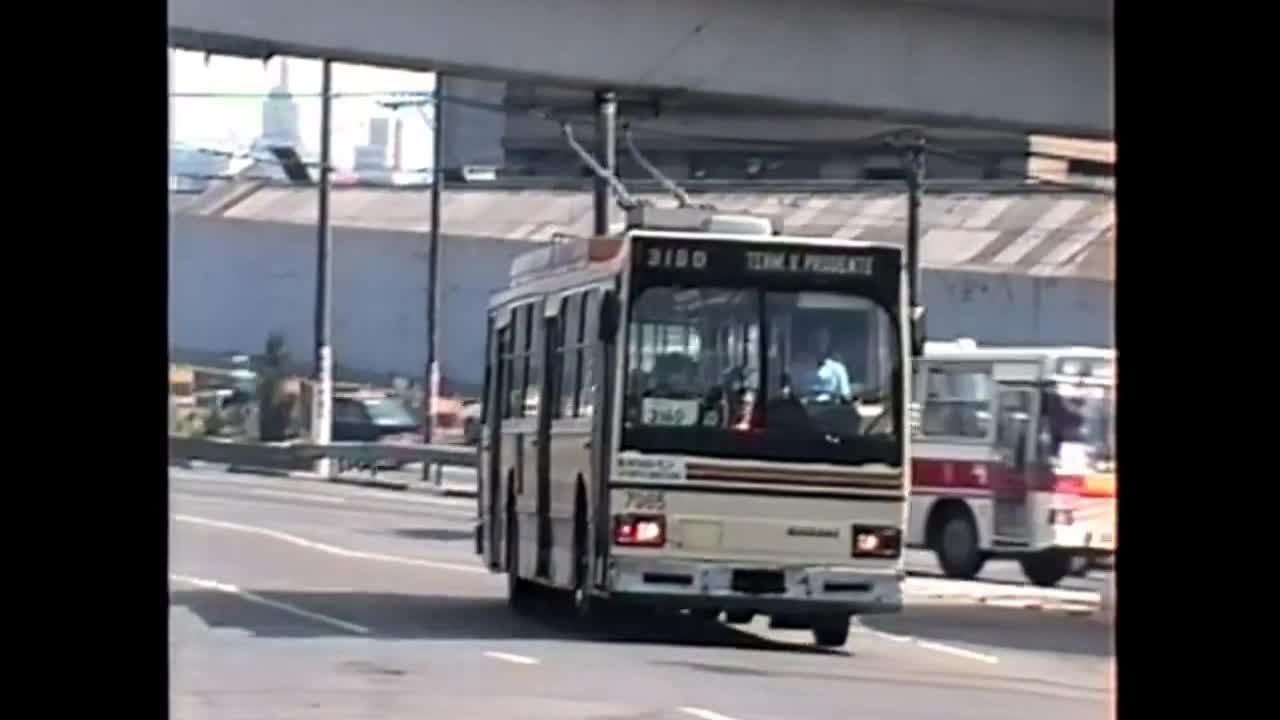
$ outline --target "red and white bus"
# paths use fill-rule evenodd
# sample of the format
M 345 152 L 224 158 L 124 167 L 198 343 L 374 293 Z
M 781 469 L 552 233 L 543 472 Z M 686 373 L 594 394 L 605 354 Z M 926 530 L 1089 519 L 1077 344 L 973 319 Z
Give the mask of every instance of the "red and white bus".
M 1115 350 L 1085 347 L 980 347 L 969 340 L 927 344 L 917 367 L 913 428 L 913 479 L 907 545 L 933 549 L 946 576 L 965 579 L 976 576 L 990 557 L 1017 558 L 1031 583 L 1054 586 L 1082 562 L 1097 563 L 1112 560 L 1116 547 L 1115 402 Z

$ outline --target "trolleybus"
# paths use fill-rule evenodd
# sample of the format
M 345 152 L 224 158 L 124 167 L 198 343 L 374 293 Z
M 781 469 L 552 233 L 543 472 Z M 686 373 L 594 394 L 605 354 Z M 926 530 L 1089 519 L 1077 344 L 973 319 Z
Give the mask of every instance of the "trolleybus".
M 583 613 L 608 608 L 661 608 L 744 623 L 765 614 L 774 626 L 810 630 L 821 645 L 843 645 L 854 613 L 894 613 L 903 606 L 903 548 L 911 483 L 909 401 L 913 351 L 921 347 L 922 313 L 908 311 L 910 277 L 901 246 L 827 238 L 785 237 L 772 219 L 691 208 L 638 207 L 629 210 L 626 229 L 617 235 L 558 242 L 515 259 L 510 286 L 494 296 L 489 307 L 485 383 L 481 420 L 478 549 L 491 572 L 506 573 L 510 603 L 526 607 L 532 590 L 551 588 L 570 598 Z

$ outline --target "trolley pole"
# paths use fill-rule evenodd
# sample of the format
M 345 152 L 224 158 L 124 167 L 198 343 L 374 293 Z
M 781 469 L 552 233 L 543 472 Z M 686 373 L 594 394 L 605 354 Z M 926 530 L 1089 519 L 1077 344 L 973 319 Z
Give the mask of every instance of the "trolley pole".
M 426 397 L 424 417 L 424 441 L 427 445 L 432 443 L 440 389 L 440 374 L 437 353 L 439 338 L 438 307 L 439 252 L 441 219 L 441 195 L 444 178 L 443 138 L 444 118 L 443 111 L 444 75 L 437 73 L 432 105 L 432 179 L 430 191 L 431 220 L 428 248 L 428 286 L 426 316 L 428 326 L 426 352 Z M 432 481 L 432 463 L 423 463 L 423 481 Z M 443 483 L 442 470 L 438 466 L 434 480 L 438 485 Z
M 332 73 L 331 60 L 325 59 L 322 68 L 320 152 L 315 313 L 315 385 L 313 395 L 312 437 L 315 443 L 325 446 L 331 442 L 333 370 L 331 338 L 332 312 L 331 286 L 332 282 L 332 237 L 329 213 L 331 150 L 331 117 Z M 316 472 L 326 478 L 332 477 L 332 460 L 326 457 L 317 462 Z
M 611 174 L 615 174 L 617 143 L 616 133 L 617 101 L 616 93 L 612 91 L 598 91 L 595 96 L 596 110 L 596 134 L 598 147 L 599 163 Z M 597 177 L 594 182 L 594 234 L 599 235 L 606 235 L 609 231 L 610 201 L 610 187 L 605 179 Z

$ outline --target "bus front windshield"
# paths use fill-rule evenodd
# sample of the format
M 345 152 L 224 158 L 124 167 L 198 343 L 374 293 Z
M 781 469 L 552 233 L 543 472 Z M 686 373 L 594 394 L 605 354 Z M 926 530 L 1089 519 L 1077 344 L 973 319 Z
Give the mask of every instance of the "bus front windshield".
M 894 315 L 867 297 L 845 292 L 818 292 L 727 287 L 701 288 L 650 286 L 639 290 L 630 302 L 628 314 L 623 446 L 629 449 L 733 458 L 901 467 L 901 355 Z
M 1087 386 L 1062 383 L 1046 390 L 1042 404 L 1043 417 L 1041 439 L 1045 456 L 1054 467 L 1072 463 L 1073 457 L 1077 457 L 1096 470 L 1107 470 L 1115 464 L 1115 411 L 1113 386 Z

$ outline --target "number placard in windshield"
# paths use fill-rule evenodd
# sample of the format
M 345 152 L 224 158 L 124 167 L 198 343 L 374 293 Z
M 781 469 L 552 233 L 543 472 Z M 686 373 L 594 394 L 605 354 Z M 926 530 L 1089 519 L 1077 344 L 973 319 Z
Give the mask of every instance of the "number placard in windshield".
M 643 423 L 652 426 L 675 427 L 682 427 L 695 425 L 699 416 L 700 404 L 698 400 L 679 400 L 649 397 L 643 399 L 642 404 Z

